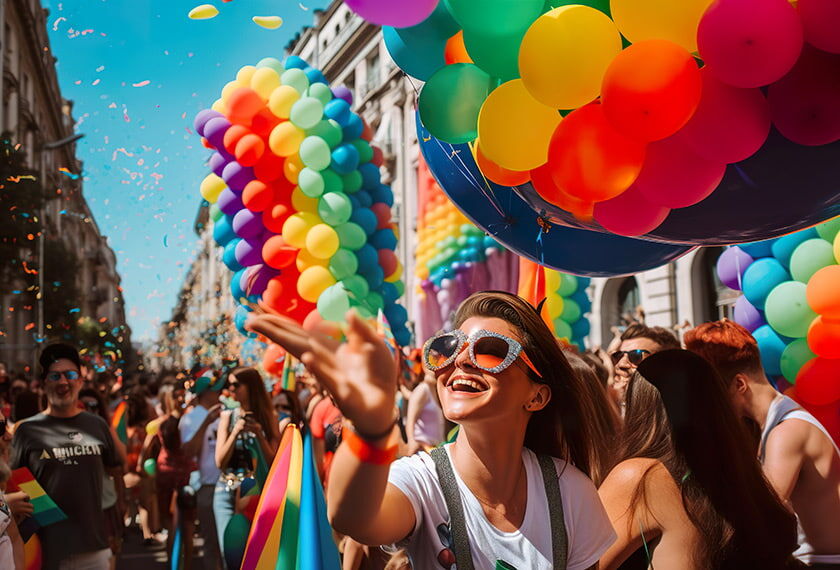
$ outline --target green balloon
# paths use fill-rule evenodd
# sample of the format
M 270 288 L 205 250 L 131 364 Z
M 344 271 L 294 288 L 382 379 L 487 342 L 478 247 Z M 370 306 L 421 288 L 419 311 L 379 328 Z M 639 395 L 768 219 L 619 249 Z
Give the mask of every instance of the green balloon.
M 319 82 L 311 84 L 307 92 L 308 96 L 319 100 L 322 105 L 326 105 L 333 97 L 331 89 L 325 84 Z
M 371 146 L 367 141 L 362 139 L 358 139 L 350 144 L 359 152 L 359 158 L 360 164 L 366 163 L 371 161 L 373 157 L 373 150 Z
M 560 274 L 561 280 L 560 287 L 556 293 L 563 297 L 567 297 L 575 293 L 577 289 L 578 285 L 578 281 L 576 276 L 568 274 Z
M 251 524 L 247 517 L 241 513 L 237 513 L 232 516 L 225 529 L 223 535 L 223 550 L 228 567 L 237 568 L 240 566 L 246 547 Z
M 331 162 L 331 152 L 329 147 L 322 137 L 310 136 L 304 139 L 300 146 L 299 153 L 301 160 L 305 166 L 317 171 L 321 171 L 327 168 Z
M 358 259 L 352 251 L 340 248 L 329 261 L 328 268 L 331 273 L 336 280 L 343 280 L 355 274 L 358 270 Z
M 457 238 L 456 243 L 461 249 L 467 245 L 468 236 L 464 235 L 462 235 Z
M 144 471 L 149 475 L 152 476 L 156 475 L 157 466 L 155 458 L 149 458 L 144 461 L 143 466 Z
M 809 306 L 806 297 L 806 284 L 796 281 L 787 281 L 776 286 L 767 297 L 765 304 L 765 316 L 767 321 L 776 332 L 782 335 L 793 338 L 805 337 L 812 322 L 817 315 Z
M 331 226 L 335 226 L 347 222 L 350 218 L 352 211 L 352 204 L 349 198 L 345 194 L 338 192 L 332 192 L 323 195 L 319 201 L 318 206 L 318 213 L 322 220 Z
M 367 300 L 368 306 L 376 312 L 380 310 L 384 309 L 384 300 L 381 294 L 372 290 L 367 296 Z
M 488 31 L 492 30 L 498 33 L 505 34 L 521 29 L 526 29 L 541 15 L 545 5 L 545 0 L 484 0 L 480 2 L 473 0 L 445 0 L 446 4 L 455 20 L 465 31 L 476 32 Z
M 357 170 L 353 170 L 352 172 L 342 176 L 342 180 L 345 192 L 352 194 L 360 190 L 362 186 L 363 180 L 361 173 Z
M 280 77 L 285 71 L 284 67 L 281 61 L 275 58 L 271 57 L 266 57 L 259 61 L 256 66 L 258 68 L 272 68 Z
M 365 244 L 367 240 L 365 232 L 358 224 L 351 222 L 347 222 L 334 227 L 339 237 L 340 246 L 347 249 L 355 251 L 359 249 Z
M 479 112 L 483 103 L 496 84 L 487 73 L 474 64 L 458 63 L 442 67 L 431 76 L 424 86 L 419 97 L 419 111 L 422 122 L 432 135 L 441 140 L 454 144 L 468 143 L 477 137 L 477 121 Z
M 806 338 L 801 338 L 793 341 L 786 347 L 782 353 L 780 361 L 780 365 L 782 373 L 786 380 L 793 384 L 799 371 L 804 364 L 817 356 L 810 350 Z
M 342 129 L 338 123 L 331 119 L 319 121 L 315 126 L 305 132 L 309 136 L 319 136 L 324 139 L 331 148 L 334 148 L 341 143 L 343 135 Z
M 578 320 L 581 316 L 581 308 L 577 302 L 568 298 L 563 298 L 563 308 L 560 317 L 563 320 L 568 323 L 572 323 Z
M 518 78 L 520 76 L 518 64 L 520 46 L 525 33 L 529 28 L 525 27 L 512 33 L 503 35 L 494 33 L 476 32 L 464 32 L 464 41 L 467 51 L 474 63 L 493 77 L 499 78 L 503 82 Z
M 210 218 L 215 222 L 225 214 L 219 209 L 218 205 L 214 203 L 210 206 L 209 211 Z
M 316 198 L 320 196 L 324 193 L 325 187 L 324 179 L 319 172 L 308 167 L 301 169 L 298 178 L 298 185 L 303 193 L 310 198 Z
M 395 288 L 396 286 L 397 292 L 399 297 L 403 296 L 405 292 L 405 285 L 403 281 L 399 280 L 394 283 Z
M 791 276 L 797 281 L 807 284 L 813 274 L 822 268 L 836 263 L 832 245 L 823 239 L 819 238 L 813 238 L 805 241 L 798 245 L 791 256 L 790 265 Z
M 840 233 L 840 216 L 839 216 L 818 225 L 815 229 L 820 237 L 830 243 L 833 243 L 837 234 Z
M 610 4 L 610 0 L 547 0 L 543 9 L 543 13 L 545 13 L 559 7 L 570 5 L 582 5 L 594 8 L 602 12 L 611 17 Z
M 572 330 L 570 325 L 565 321 L 561 318 L 556 318 L 553 322 L 555 330 L 555 337 L 563 339 L 561 338 L 572 339 Z
M 316 126 L 322 120 L 324 108 L 323 104 L 316 98 L 304 96 L 293 104 L 290 113 L 290 121 L 296 126 L 302 129 L 310 129 Z
M 349 292 L 351 300 L 355 300 L 358 304 L 364 302 L 370 292 L 369 284 L 366 279 L 359 275 L 352 275 L 341 281 L 345 289 Z
M 325 185 L 325 193 L 338 192 L 342 192 L 344 188 L 344 184 L 341 176 L 331 169 L 329 168 L 322 171 L 321 172 Z
M 288 85 L 292 87 L 302 95 L 305 93 L 309 86 L 309 81 L 305 73 L 299 69 L 290 69 L 283 72 L 280 77 L 282 85 Z
M 329 321 L 340 322 L 344 320 L 344 316 L 350 308 L 350 301 L 347 292 L 342 283 L 336 283 L 323 291 L 317 301 L 317 309 L 322 318 Z

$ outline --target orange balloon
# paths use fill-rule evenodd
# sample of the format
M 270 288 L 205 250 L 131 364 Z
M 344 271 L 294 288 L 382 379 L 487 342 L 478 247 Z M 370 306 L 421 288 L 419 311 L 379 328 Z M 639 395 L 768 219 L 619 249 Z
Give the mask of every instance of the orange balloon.
M 279 203 L 264 209 L 262 216 L 262 220 L 265 228 L 277 234 L 282 233 L 283 226 L 292 213 L 291 207 L 286 203 Z
M 273 128 L 283 121 L 277 117 L 268 109 L 264 108 L 254 115 L 251 121 L 251 129 L 257 134 L 267 140 Z
M 807 335 L 807 340 L 809 348 L 818 356 L 831 359 L 840 359 L 840 322 L 832 321 L 827 321 L 820 316 L 817 316 L 810 326 Z
M 548 164 L 554 183 L 567 194 L 586 203 L 607 200 L 626 191 L 639 175 L 645 158 L 646 144 L 623 134 L 615 129 L 606 118 L 602 105 L 596 102 L 588 104 L 573 111 L 559 124 L 552 137 L 548 151 Z
M 444 60 L 447 65 L 455 63 L 474 63 L 467 51 L 464 40 L 463 30 L 459 30 L 457 33 L 447 40 L 444 52 Z
M 263 355 L 263 367 L 267 373 L 277 376 L 279 376 L 282 371 L 286 352 L 281 346 L 270 342 Z
M 604 112 L 614 127 L 629 137 L 647 142 L 663 139 L 675 133 L 687 123 L 696 110 L 701 98 L 702 80 L 696 61 L 688 51 L 673 42 L 658 39 L 638 42 L 625 49 L 612 61 L 603 78 L 601 96 Z
M 498 165 L 486 157 L 481 150 L 480 146 L 475 146 L 475 157 L 478 167 L 487 179 L 499 185 L 509 187 L 524 184 L 530 180 L 530 172 L 526 171 L 515 171 L 506 169 Z
M 265 102 L 256 92 L 249 88 L 238 88 L 232 92 L 227 102 L 228 118 L 231 122 L 246 125 L 250 125 L 255 115 L 265 108 Z
M 223 140 L 224 148 L 231 154 L 235 153 L 237 143 L 245 136 L 251 133 L 250 129 L 243 125 L 234 124 L 226 130 Z
M 840 320 L 840 265 L 829 265 L 816 272 L 810 279 L 807 284 L 806 294 L 808 303 L 814 311 L 831 320 Z
M 269 148 L 263 155 L 259 161 L 254 166 L 254 175 L 260 180 L 264 182 L 271 182 L 283 178 L 283 170 L 285 159 L 274 155 Z
M 286 243 L 282 236 L 278 235 L 274 235 L 266 241 L 263 246 L 262 253 L 263 259 L 268 266 L 277 269 L 285 269 L 295 263 L 298 253 L 298 249 Z
M 251 180 L 245 187 L 242 193 L 242 200 L 244 205 L 253 212 L 262 212 L 274 202 L 274 187 L 259 180 Z
M 820 406 L 829 404 L 840 400 L 840 359 L 829 359 L 816 357 L 804 364 L 797 375 L 796 382 L 796 394 L 798 399 L 809 404 Z
M 530 171 L 531 182 L 538 194 L 546 201 L 553 204 L 566 211 L 584 218 L 591 217 L 594 205 L 592 202 L 583 201 L 568 194 L 559 188 L 557 186 L 552 178 L 549 166 L 547 164 Z
M 236 144 L 234 155 L 236 156 L 237 160 L 242 166 L 250 167 L 255 166 L 265 152 L 266 146 L 262 138 L 255 134 L 251 133 L 242 137 Z

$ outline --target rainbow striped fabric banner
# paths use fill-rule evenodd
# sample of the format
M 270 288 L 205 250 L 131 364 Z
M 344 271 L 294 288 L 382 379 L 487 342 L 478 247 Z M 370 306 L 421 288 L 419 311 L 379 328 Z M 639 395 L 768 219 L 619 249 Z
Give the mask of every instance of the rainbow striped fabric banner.
M 25 541 L 40 528 L 67 519 L 67 515 L 63 511 L 52 499 L 35 479 L 30 470 L 24 466 L 13 471 L 7 487 L 7 492 L 23 491 L 29 495 L 33 509 L 33 513 L 19 524 L 19 530 Z
M 122 401 L 116 407 L 111 418 L 111 425 L 115 430 L 120 440 L 123 444 L 126 444 L 128 440 L 127 431 L 127 401 Z

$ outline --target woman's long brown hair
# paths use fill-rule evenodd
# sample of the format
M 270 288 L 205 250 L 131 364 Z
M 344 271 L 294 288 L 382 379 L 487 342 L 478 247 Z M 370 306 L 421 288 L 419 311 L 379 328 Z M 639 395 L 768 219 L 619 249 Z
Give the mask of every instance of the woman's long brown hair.
M 270 402 L 262 377 L 256 369 L 249 367 L 240 367 L 233 370 L 229 375 L 237 381 L 248 387 L 248 407 L 254 414 L 256 420 L 265 431 L 268 440 L 276 443 L 279 436 L 278 421 Z M 270 462 L 271 458 L 265 458 Z
M 519 332 L 523 348 L 543 377 L 539 379 L 529 371 L 532 380 L 546 384 L 551 388 L 551 397 L 547 406 L 533 415 L 527 426 L 524 445 L 537 454 L 543 454 L 567 460 L 591 477 L 604 462 L 603 456 L 607 442 L 602 440 L 595 419 L 595 405 L 580 376 L 574 373 L 563 352 L 537 310 L 520 297 L 509 293 L 494 291 L 487 291 L 473 294 L 460 305 L 453 323 L 456 328 L 469 318 L 476 316 L 499 318 L 509 323 Z
M 686 513 L 699 532 L 701 542 L 692 554 L 696 567 L 722 569 L 751 568 L 774 569 L 798 567 L 790 555 L 797 546 L 795 517 L 783 505 L 765 479 L 742 424 L 736 417 L 722 381 L 708 362 L 698 355 L 685 350 L 667 350 L 651 356 L 640 364 L 628 388 L 623 443 L 617 462 L 638 457 L 655 459 L 664 465 L 680 489 Z M 645 481 L 652 467 L 642 478 L 634 494 L 631 512 L 645 502 Z M 636 516 L 629 516 L 629 524 L 635 524 Z

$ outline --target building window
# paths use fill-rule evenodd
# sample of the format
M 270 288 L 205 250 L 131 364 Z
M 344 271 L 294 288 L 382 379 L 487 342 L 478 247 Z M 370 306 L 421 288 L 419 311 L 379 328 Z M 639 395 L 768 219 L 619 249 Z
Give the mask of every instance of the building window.
M 619 322 L 615 323 L 620 326 L 624 326 L 636 319 L 637 311 L 641 306 L 641 300 L 637 280 L 633 277 L 629 277 L 622 282 L 618 291 L 618 308 Z
M 726 318 L 732 319 L 734 315 L 734 304 L 741 293 L 732 290 L 725 286 L 717 276 L 716 265 L 718 258 L 725 249 L 718 247 L 707 247 L 698 252 L 692 263 L 692 286 L 694 311 L 693 312 L 694 324 Z
M 366 93 L 375 89 L 380 86 L 380 59 L 378 49 L 367 59 L 367 76 Z

